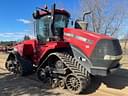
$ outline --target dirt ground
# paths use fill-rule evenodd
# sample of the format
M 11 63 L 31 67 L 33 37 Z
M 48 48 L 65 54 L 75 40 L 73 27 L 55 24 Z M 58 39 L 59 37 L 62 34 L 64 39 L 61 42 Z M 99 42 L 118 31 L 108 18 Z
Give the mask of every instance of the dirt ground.
M 19 77 L 12 74 L 7 71 L 4 66 L 4 63 L 7 57 L 7 54 L 0 53 L 0 96 L 74 96 L 74 95 L 70 93 L 66 90 L 62 90 L 58 88 L 54 89 L 51 89 L 47 84 L 43 84 L 43 83 L 39 81 L 35 75 L 33 75 L 26 77 Z M 114 74 L 104 78 L 98 77 L 92 80 L 92 84 L 91 85 L 86 92 L 81 94 L 80 96 L 128 96 L 128 60 L 128 56 L 124 56 L 122 60 L 121 59 L 121 63 L 123 66 L 115 73 Z

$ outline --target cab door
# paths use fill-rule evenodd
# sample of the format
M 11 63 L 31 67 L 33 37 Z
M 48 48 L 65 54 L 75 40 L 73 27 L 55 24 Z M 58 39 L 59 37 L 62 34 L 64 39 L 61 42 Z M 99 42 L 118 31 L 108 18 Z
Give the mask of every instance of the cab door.
M 51 16 L 49 15 L 48 15 L 41 17 L 41 18 L 36 20 L 36 32 L 37 38 L 39 43 L 45 43 L 49 40 L 50 34 L 50 24 Z
M 36 30 L 35 34 L 36 32 L 37 41 L 38 41 L 36 49 L 36 60 L 35 58 L 37 65 L 38 63 L 39 62 L 41 57 L 47 46 L 45 45 L 49 42 L 50 32 L 49 28 L 50 24 L 51 16 L 50 15 L 46 15 L 40 18 L 35 21 L 35 32 Z

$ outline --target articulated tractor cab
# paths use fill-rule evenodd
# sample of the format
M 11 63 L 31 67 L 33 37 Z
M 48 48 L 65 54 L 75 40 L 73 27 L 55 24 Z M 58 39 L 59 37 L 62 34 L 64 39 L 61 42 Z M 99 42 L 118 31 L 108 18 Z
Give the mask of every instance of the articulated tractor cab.
M 12 52 L 10 52 L 10 53 L 5 64 L 6 67 L 9 71 L 19 75 L 22 76 L 28 75 L 34 72 L 36 73 L 38 78 L 43 82 L 51 84 L 52 87 L 59 87 L 62 89 L 66 88 L 71 92 L 75 94 L 77 94 L 87 89 L 87 88 L 91 82 L 91 76 L 106 76 L 116 71 L 120 66 L 119 62 L 122 56 L 122 51 L 118 40 L 108 36 L 87 31 L 87 23 L 82 20 L 76 20 L 74 28 L 68 28 L 69 18 L 70 20 L 70 15 L 67 11 L 58 9 L 55 8 L 55 3 L 50 11 L 47 7 L 43 8 L 38 8 L 33 14 L 35 31 L 36 39 L 25 40 L 15 45 Z

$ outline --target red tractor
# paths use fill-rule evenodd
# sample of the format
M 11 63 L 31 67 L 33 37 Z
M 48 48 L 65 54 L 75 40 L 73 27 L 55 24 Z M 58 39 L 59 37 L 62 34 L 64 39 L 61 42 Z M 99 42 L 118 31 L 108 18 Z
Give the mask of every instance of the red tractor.
M 91 76 L 106 76 L 111 73 L 115 71 L 120 67 L 119 60 L 121 59 L 122 55 L 122 51 L 118 40 L 108 36 L 99 34 L 85 30 L 87 24 L 83 21 L 78 19 L 75 23 L 75 27 L 73 28 L 67 28 L 70 16 L 68 12 L 64 10 L 56 9 L 54 4 L 53 8 L 49 11 L 48 8 L 38 8 L 33 14 L 35 29 L 35 31 L 37 39 L 27 40 L 24 41 L 19 43 L 14 46 L 14 50 L 10 53 L 8 57 L 5 65 L 8 70 L 21 76 L 29 75 L 30 74 L 34 72 L 36 72 L 39 79 L 44 82 L 52 82 L 52 86 L 58 86 L 61 88 L 65 88 L 65 87 L 71 92 L 77 94 L 83 91 L 91 82 L 90 83 Z

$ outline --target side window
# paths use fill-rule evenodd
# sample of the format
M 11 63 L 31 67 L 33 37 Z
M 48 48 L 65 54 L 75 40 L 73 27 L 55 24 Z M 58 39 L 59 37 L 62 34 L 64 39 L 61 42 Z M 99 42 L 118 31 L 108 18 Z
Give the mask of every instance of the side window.
M 45 42 L 47 39 L 49 35 L 49 28 L 50 20 L 50 16 L 48 15 L 46 16 L 45 16 L 41 18 L 38 20 L 37 19 L 36 25 L 37 39 L 40 41 Z

